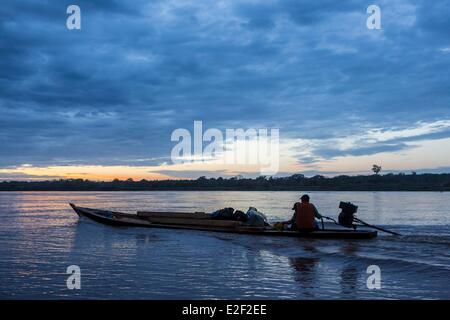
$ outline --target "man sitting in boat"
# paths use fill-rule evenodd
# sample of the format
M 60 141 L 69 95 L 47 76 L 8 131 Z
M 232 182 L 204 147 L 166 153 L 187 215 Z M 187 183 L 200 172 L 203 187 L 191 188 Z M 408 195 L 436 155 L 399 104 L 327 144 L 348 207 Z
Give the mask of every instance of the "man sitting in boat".
M 292 224 L 291 229 L 306 232 L 314 231 L 319 229 L 318 225 L 315 220 L 315 218 L 320 219 L 322 218 L 317 209 L 313 204 L 309 202 L 310 198 L 306 193 L 300 198 L 302 202 L 296 202 L 291 210 L 295 210 L 294 214 L 291 220 L 284 222 L 287 224 Z

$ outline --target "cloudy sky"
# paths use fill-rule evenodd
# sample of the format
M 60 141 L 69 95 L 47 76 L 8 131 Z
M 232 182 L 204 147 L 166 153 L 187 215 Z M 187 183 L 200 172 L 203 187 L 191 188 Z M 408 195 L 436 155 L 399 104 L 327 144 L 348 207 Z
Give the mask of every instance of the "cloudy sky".
M 206 176 L 255 175 L 260 171 L 253 166 L 228 166 L 198 161 L 186 164 L 173 164 L 170 157 L 174 144 L 170 134 L 177 128 L 193 129 L 194 120 L 202 120 L 204 128 L 280 128 L 280 174 L 301 173 L 311 174 L 369 173 L 373 163 L 378 163 L 387 171 L 450 172 L 450 2 L 445 0 L 345 1 L 256 0 L 96 1 L 44 1 L 4 0 L 0 6 L 0 179 L 40 179 L 67 177 L 98 179 L 127 178 L 174 178 Z M 381 8 L 381 30 L 371 30 L 366 27 L 367 8 L 372 3 Z M 75 4 L 81 8 L 81 30 L 67 30 L 67 6 Z

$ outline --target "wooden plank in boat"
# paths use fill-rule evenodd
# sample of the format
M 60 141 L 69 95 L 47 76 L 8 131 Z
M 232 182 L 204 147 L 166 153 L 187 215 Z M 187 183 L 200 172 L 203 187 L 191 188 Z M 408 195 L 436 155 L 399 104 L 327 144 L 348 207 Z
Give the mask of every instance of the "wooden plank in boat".
M 151 217 L 147 217 L 146 220 L 155 223 L 171 225 L 181 225 L 198 226 L 202 226 L 221 227 L 234 228 L 239 226 L 242 224 L 238 221 L 220 220 L 205 219 L 177 218 Z
M 243 232 L 267 232 L 265 231 L 269 230 L 264 227 L 256 227 L 250 226 L 242 225 L 238 227 L 237 230 Z
M 114 217 L 114 220 L 119 220 L 122 222 L 130 223 L 138 225 L 150 225 L 153 224 L 149 221 L 135 217 L 131 217 L 128 215 L 117 215 L 117 213 Z
M 158 218 L 175 218 L 196 219 L 211 219 L 210 215 L 203 212 L 188 213 L 182 212 L 158 212 L 142 211 L 138 211 L 137 214 L 139 217 Z

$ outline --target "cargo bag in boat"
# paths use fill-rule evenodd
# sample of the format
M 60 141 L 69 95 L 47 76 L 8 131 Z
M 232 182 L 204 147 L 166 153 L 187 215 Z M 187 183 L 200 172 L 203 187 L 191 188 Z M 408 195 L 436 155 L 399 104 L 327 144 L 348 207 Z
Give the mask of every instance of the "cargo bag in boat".
M 266 216 L 261 212 L 259 212 L 256 208 L 250 207 L 247 213 L 248 220 L 247 220 L 246 224 L 253 227 L 263 227 L 268 224 Z
M 234 208 L 228 207 L 229 208 L 224 208 L 216 211 L 210 214 L 210 215 L 212 219 L 225 220 L 233 220 L 233 218 Z
M 248 221 L 248 217 L 247 214 L 242 211 L 238 210 L 236 210 L 233 215 L 233 220 L 238 221 L 244 222 L 244 223 Z

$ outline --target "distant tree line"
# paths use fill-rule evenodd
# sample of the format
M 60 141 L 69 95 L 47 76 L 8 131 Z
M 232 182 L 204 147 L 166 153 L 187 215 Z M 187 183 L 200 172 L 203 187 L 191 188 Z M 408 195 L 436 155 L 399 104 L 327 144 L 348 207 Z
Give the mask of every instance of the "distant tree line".
M 384 174 L 349 176 L 345 175 L 330 177 L 318 175 L 308 178 L 301 174 L 297 174 L 287 177 L 272 177 L 244 178 L 240 177 L 228 178 L 211 178 L 201 177 L 195 180 L 145 180 L 133 181 L 132 179 L 107 181 L 93 181 L 81 179 L 67 179 L 43 181 L 6 181 L 0 182 L 0 191 L 162 191 L 166 190 L 193 191 L 224 190 L 249 191 L 368 191 L 450 191 L 450 174 L 413 174 Z

